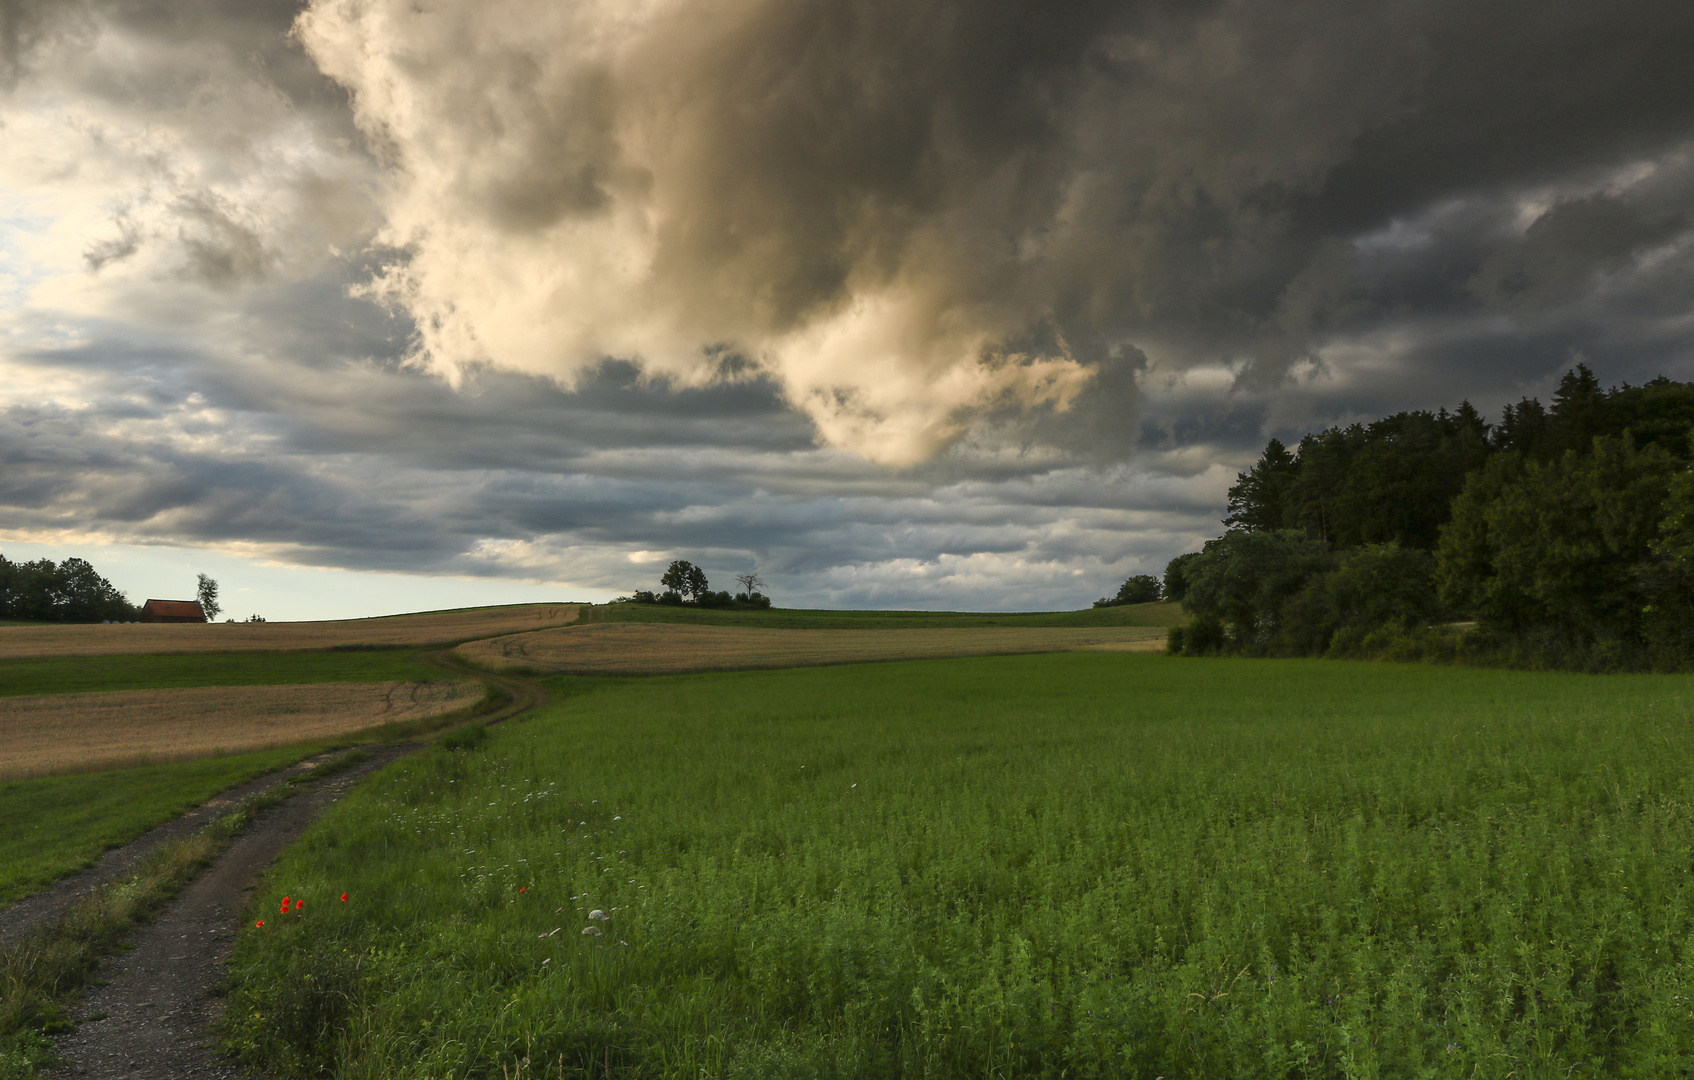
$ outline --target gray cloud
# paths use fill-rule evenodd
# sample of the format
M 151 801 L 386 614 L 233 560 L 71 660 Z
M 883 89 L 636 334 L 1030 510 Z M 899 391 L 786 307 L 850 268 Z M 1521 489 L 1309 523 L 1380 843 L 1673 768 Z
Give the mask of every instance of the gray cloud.
M 1229 479 L 1270 436 L 1468 398 L 1487 411 L 1550 385 L 1577 358 L 1608 380 L 1694 375 L 1694 9 L 1686 5 L 1483 2 L 956 3 L 848 2 L 623 4 L 373 0 L 0 3 L 0 116 L 12 154 L 0 164 L 0 194 L 28 210 L 0 216 L 0 246 L 22 261 L 0 278 L 0 525 L 16 533 L 230 546 L 301 564 L 565 580 L 617 590 L 652 584 L 656 560 L 695 557 L 718 577 L 757 564 L 790 601 L 984 606 L 1074 606 L 1215 533 Z

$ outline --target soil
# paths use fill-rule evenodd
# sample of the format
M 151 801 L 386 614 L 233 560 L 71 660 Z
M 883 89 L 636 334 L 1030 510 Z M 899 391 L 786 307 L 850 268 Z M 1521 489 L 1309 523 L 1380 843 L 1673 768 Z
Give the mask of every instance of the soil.
M 196 687 L 11 696 L 5 699 L 6 722 L 0 726 L 0 780 L 127 765 L 132 763 L 176 761 L 346 737 L 386 725 L 408 723 L 459 712 L 477 703 L 485 689 L 477 680 Z
M 129 874 L 160 844 L 189 837 L 245 799 L 308 770 L 335 753 L 328 752 L 305 759 L 288 769 L 266 775 L 227 790 L 192 811 L 156 827 L 130 843 L 107 851 L 90 869 L 60 879 L 41 892 L 35 893 L 0 911 L 0 950 L 6 949 L 30 929 L 56 919 L 98 887 Z
M 158 918 L 132 935 L 128 950 L 109 958 L 100 968 L 100 980 L 73 1013 L 80 1025 L 57 1041 L 64 1064 L 53 1076 L 145 1080 L 246 1077 L 248 1073 L 214 1049 L 212 1027 L 221 1014 L 222 1002 L 213 994 L 226 975 L 226 960 L 242 927 L 248 893 L 283 849 L 296 840 L 322 811 L 373 772 L 420 747 L 417 743 L 368 748 L 373 758 L 314 785 L 258 817 L 209 868 L 193 880 Z M 19 909 L 40 899 L 36 896 L 4 912 L 8 925 L 33 925 L 62 911 L 101 880 L 113 880 L 166 838 L 186 835 L 243 796 L 279 780 L 276 774 L 227 793 L 198 811 L 159 828 L 128 847 L 111 852 L 94 868 L 47 891 L 58 899 L 36 904 L 34 917 L 17 917 Z

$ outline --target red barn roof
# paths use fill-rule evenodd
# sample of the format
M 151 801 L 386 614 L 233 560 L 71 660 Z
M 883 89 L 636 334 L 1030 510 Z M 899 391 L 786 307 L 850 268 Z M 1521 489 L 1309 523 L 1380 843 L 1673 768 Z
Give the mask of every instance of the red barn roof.
M 170 600 L 148 599 L 142 607 L 141 622 L 207 622 L 206 617 L 198 601 L 186 600 Z

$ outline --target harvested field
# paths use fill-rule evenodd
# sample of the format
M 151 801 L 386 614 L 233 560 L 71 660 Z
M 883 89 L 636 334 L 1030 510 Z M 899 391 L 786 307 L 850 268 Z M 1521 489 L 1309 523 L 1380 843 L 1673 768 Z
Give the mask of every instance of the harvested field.
M 428 718 L 472 705 L 483 696 L 482 684 L 468 681 L 443 681 L 195 688 L 8 697 L 0 723 L 0 780 L 134 764 L 190 759 L 222 752 L 248 751 L 334 737 L 380 725 Z
M 455 651 L 469 661 L 489 669 L 588 674 L 643 674 L 821 665 L 858 662 L 1084 650 L 1153 651 L 1163 649 L 1165 630 L 1151 627 L 1071 627 L 836 630 L 772 629 L 672 624 L 609 623 L 535 632 L 469 643 Z
M 424 613 L 355 620 L 308 622 L 89 625 L 83 624 L 40 624 L 0 626 L 0 658 L 166 653 L 288 651 L 359 647 L 391 647 L 447 645 L 472 639 L 566 625 L 577 619 L 578 604 L 543 604 Z

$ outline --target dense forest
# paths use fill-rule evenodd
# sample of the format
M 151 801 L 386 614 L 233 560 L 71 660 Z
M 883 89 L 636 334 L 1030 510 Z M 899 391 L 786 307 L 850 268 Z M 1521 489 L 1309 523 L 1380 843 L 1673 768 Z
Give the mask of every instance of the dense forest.
M 1293 451 L 1275 439 L 1230 491 L 1225 534 L 1168 565 L 1162 590 L 1194 617 L 1171 637 L 1173 653 L 1425 658 L 1591 669 L 1680 669 L 1694 664 L 1694 385 L 1663 379 L 1606 389 L 1580 364 L 1563 378 L 1549 408 L 1530 398 L 1506 407 L 1498 424 L 1490 424 L 1466 402 L 1453 411 L 1415 411 L 1307 435 Z
M 48 559 L 15 563 L 0 555 L 0 618 L 15 620 L 38 620 L 68 622 L 133 621 L 139 618 L 139 609 L 85 560 L 73 557 L 56 564 Z

